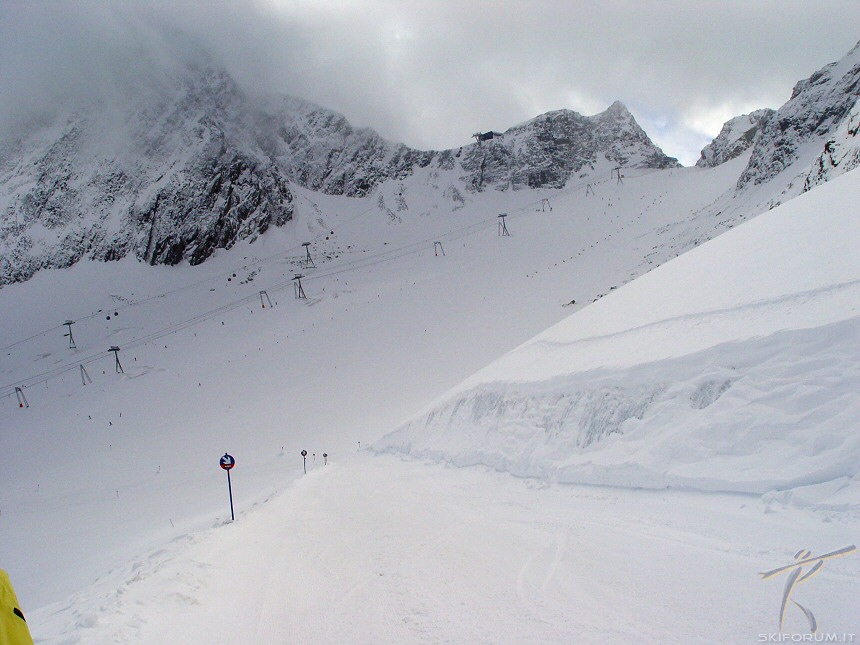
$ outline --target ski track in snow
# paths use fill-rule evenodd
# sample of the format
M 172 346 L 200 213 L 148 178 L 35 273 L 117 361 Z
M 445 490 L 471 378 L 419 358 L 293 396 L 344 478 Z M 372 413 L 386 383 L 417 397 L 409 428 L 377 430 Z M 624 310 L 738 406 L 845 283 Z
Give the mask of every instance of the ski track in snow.
M 241 513 L 237 520 L 169 545 L 138 562 L 122 575 L 107 577 L 74 598 L 33 614 L 48 642 L 308 642 L 485 642 L 654 642 L 687 643 L 738 642 L 775 629 L 781 585 L 760 580 L 756 572 L 784 563 L 796 545 L 845 545 L 858 528 L 856 522 L 828 522 L 793 509 L 767 513 L 761 501 L 750 496 L 549 486 L 485 471 L 415 464 L 391 458 L 359 456 L 315 470 L 263 506 Z M 860 626 L 853 608 L 860 560 L 846 558 L 828 562 L 808 600 L 822 623 L 848 633 Z M 97 606 L 98 612 L 78 613 L 75 606 Z M 64 623 L 72 616 L 73 631 Z

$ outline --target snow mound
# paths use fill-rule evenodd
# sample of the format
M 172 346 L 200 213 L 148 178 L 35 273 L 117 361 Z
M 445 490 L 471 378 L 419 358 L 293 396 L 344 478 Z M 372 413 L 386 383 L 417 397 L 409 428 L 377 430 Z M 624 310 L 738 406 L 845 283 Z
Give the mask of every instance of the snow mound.
M 860 242 L 860 224 L 851 212 L 860 195 L 856 173 L 850 173 L 749 222 L 655 270 L 566 319 L 473 376 L 374 446 L 377 451 L 400 453 L 463 465 L 481 464 L 522 476 L 558 481 L 652 488 L 675 486 L 703 490 L 768 494 L 773 502 L 842 509 L 860 507 L 860 436 L 855 432 L 860 415 L 860 266 L 854 253 Z

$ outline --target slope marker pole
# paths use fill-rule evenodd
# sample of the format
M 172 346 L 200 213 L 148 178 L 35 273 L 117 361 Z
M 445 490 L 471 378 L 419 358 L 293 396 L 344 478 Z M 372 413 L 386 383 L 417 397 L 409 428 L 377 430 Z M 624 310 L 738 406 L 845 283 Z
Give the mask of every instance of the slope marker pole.
M 235 458 L 225 452 L 223 456 L 220 459 L 220 465 L 222 469 L 227 470 L 228 488 L 231 512 L 231 521 L 235 520 L 230 473 L 230 471 L 235 465 Z

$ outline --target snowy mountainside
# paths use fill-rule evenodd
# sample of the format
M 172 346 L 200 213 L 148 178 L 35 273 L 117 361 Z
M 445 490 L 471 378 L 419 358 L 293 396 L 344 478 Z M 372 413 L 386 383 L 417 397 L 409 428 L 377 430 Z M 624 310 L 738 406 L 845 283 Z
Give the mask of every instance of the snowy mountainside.
M 0 160 L 0 286 L 29 279 L 39 269 L 68 267 L 81 259 L 114 260 L 130 255 L 149 264 L 199 263 L 244 239 L 252 241 L 271 227 L 284 226 L 293 216 L 292 184 L 330 195 L 365 196 L 386 182 L 408 182 L 418 169 L 458 170 L 457 178 L 441 188 L 440 202 L 463 191 L 494 185 L 499 189 L 565 185 L 573 171 L 602 172 L 609 163 L 656 168 L 678 165 L 654 146 L 626 109 L 618 103 L 599 116 L 583 117 L 567 110 L 542 116 L 509 131 L 509 144 L 467 145 L 457 151 L 421 151 L 387 141 L 370 128 L 354 128 L 343 115 L 294 97 L 252 97 L 238 87 L 231 77 L 200 52 L 185 53 L 167 72 L 152 69 L 141 88 L 125 87 L 120 97 L 95 97 L 88 103 L 35 122 L 2 139 Z
M 786 197 L 796 195 L 806 187 L 805 178 L 811 173 L 819 172 L 820 166 L 816 167 L 816 160 L 825 148 L 834 145 L 829 141 L 840 130 L 840 126 L 848 120 L 860 97 L 860 42 L 841 59 L 824 67 L 795 85 L 790 99 L 765 123 L 761 134 L 753 148 L 749 162 L 738 181 L 738 189 L 773 181 L 778 176 Z M 833 167 L 828 177 L 835 177 L 851 168 Z
M 68 267 L 83 258 L 113 260 L 130 255 L 149 264 L 199 263 L 242 240 L 254 240 L 271 227 L 284 226 L 293 215 L 292 185 L 328 194 L 362 197 L 381 187 L 407 185 L 421 168 L 455 175 L 441 188 L 438 201 L 459 209 L 463 192 L 565 186 L 574 178 L 595 177 L 621 165 L 625 168 L 671 168 L 679 164 L 656 147 L 620 102 L 589 118 L 567 109 L 550 112 L 508 129 L 503 136 L 445 151 L 421 151 L 387 141 L 368 128 L 353 128 L 342 115 L 293 97 L 259 98 L 245 94 L 227 74 L 198 52 L 185 53 L 166 73 L 149 70 L 140 88 L 127 82 L 118 97 L 96 97 L 89 103 L 29 124 L 0 143 L 0 286 L 28 279 L 39 269 Z M 857 163 L 856 126 L 852 125 L 860 75 L 857 49 L 797 85 L 792 99 L 770 118 L 761 117 L 765 129 L 744 128 L 758 112 L 733 120 L 702 154 L 710 165 L 738 156 L 751 141 L 748 165 L 737 181 L 739 201 L 728 195 L 712 206 L 727 222 L 774 205 L 851 168 Z
M 234 242 L 198 265 L 144 266 L 131 255 L 112 263 L 84 260 L 0 289 L 0 452 L 0 564 L 11 573 L 37 642 L 428 642 L 741 642 L 776 627 L 780 584 L 752 586 L 756 571 L 783 564 L 803 544 L 819 553 L 857 541 L 858 381 L 857 267 L 856 176 L 837 179 L 705 245 L 739 220 L 755 217 L 768 182 L 744 190 L 731 221 L 721 210 L 752 150 L 713 168 L 635 168 L 633 155 L 619 183 L 605 154 L 559 188 L 475 191 L 460 163 L 478 144 L 430 158 L 409 155 L 321 109 L 288 98 L 260 104 L 238 94 L 252 128 L 224 113 L 224 137 L 268 167 L 289 167 L 291 223 Z M 856 557 L 826 563 L 814 608 L 823 626 L 856 633 Z M 529 476 L 526 480 L 399 459 L 404 452 L 456 464 L 484 464 Z M 225 477 L 216 460 L 227 450 L 237 458 L 232 482 L 237 521 L 230 521 Z M 763 499 L 665 490 L 665 486 L 764 493 Z M 553 480 L 617 484 L 620 488 L 552 487 Z M 379 440 L 399 458 L 377 458 L 365 447 Z M 481 144 L 484 152 L 520 141 L 513 136 Z M 498 213 L 507 212 L 510 236 L 499 236 Z M 293 276 L 301 271 L 307 298 L 297 298 Z M 400 433 L 381 439 L 406 418 L 416 419 Z M 125 370 L 117 371 L 109 346 L 117 346 Z M 73 318 L 76 348 L 63 334 Z M 38 135 L 49 146 L 57 137 L 43 128 Z M 316 263 L 305 263 L 305 241 Z
M 860 293 L 860 268 L 854 250 L 860 242 L 860 225 L 852 213 L 860 194 L 855 175 L 846 175 L 749 222 L 665 264 L 556 325 L 474 375 L 375 446 L 376 450 L 469 465 L 483 464 L 513 474 L 565 482 L 654 488 L 673 487 L 766 494 L 774 490 L 834 508 L 860 508 L 860 436 L 854 431 L 860 416 L 860 319 L 855 306 Z
M 229 248 L 238 240 L 257 237 L 271 226 L 281 226 L 292 218 L 292 196 L 284 175 L 253 141 L 253 123 L 240 89 L 222 70 L 197 63 L 185 65 L 177 75 L 162 77 L 154 92 L 148 86 L 119 106 L 99 102 L 59 116 L 48 129 L 32 131 L 3 148 L 0 179 L 0 285 L 27 280 L 39 269 L 68 267 L 84 257 L 107 261 L 131 255 L 150 264 L 175 264 L 185 259 L 195 265 L 210 257 L 217 248 Z
M 304 187 L 327 194 L 360 197 L 367 195 L 378 185 L 388 179 L 401 180 L 434 161 L 439 165 L 445 165 L 439 153 L 421 151 L 387 141 L 370 128 L 355 128 L 340 114 L 294 97 L 267 98 L 263 105 L 258 128 L 263 145 L 285 176 Z
M 717 137 L 701 151 L 700 157 L 695 166 L 704 168 L 718 165 L 735 158 L 753 146 L 765 123 L 771 118 L 776 111 L 766 108 L 735 117 L 725 123 Z
M 811 171 L 806 177 L 804 185 L 804 192 L 824 183 L 831 178 L 850 171 L 860 166 L 860 139 L 857 134 L 860 130 L 860 101 L 854 106 L 834 134 L 825 144 L 822 152 L 814 163 Z
M 745 165 L 739 173 L 735 186 L 708 206 L 707 211 L 722 220 L 727 227 L 736 225 L 754 213 L 760 213 L 783 203 L 856 167 L 860 151 L 856 139 L 858 99 L 860 95 L 860 42 L 839 61 L 830 64 L 795 85 L 791 99 L 776 111 L 761 110 L 729 120 L 715 139 L 703 149 L 697 167 L 704 168 L 742 159 Z M 758 115 L 758 125 L 753 125 L 754 115 Z

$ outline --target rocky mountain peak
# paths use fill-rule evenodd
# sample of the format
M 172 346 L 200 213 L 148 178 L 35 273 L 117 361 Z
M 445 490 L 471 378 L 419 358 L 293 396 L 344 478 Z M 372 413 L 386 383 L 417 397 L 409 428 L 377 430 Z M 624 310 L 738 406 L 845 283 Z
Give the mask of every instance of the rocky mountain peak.
M 631 122 L 635 123 L 635 119 L 632 114 L 622 102 L 618 100 L 616 100 L 603 112 L 593 116 L 592 118 L 596 121 L 613 120 L 617 122 Z
M 545 113 L 507 130 L 502 137 L 483 144 L 471 144 L 463 158 L 462 167 L 469 173 L 462 178 L 470 189 L 481 190 L 491 184 L 496 190 L 545 187 L 562 188 L 571 175 L 604 163 L 624 166 L 662 168 L 679 166 L 677 160 L 667 156 L 648 137 L 624 105 L 617 101 L 605 111 L 593 116 L 584 116 L 572 110 L 558 110 Z
M 732 118 L 724 124 L 718 136 L 707 146 L 702 150 L 700 158 L 695 165 L 701 168 L 714 167 L 735 158 L 753 146 L 763 127 L 776 111 L 766 108 Z

